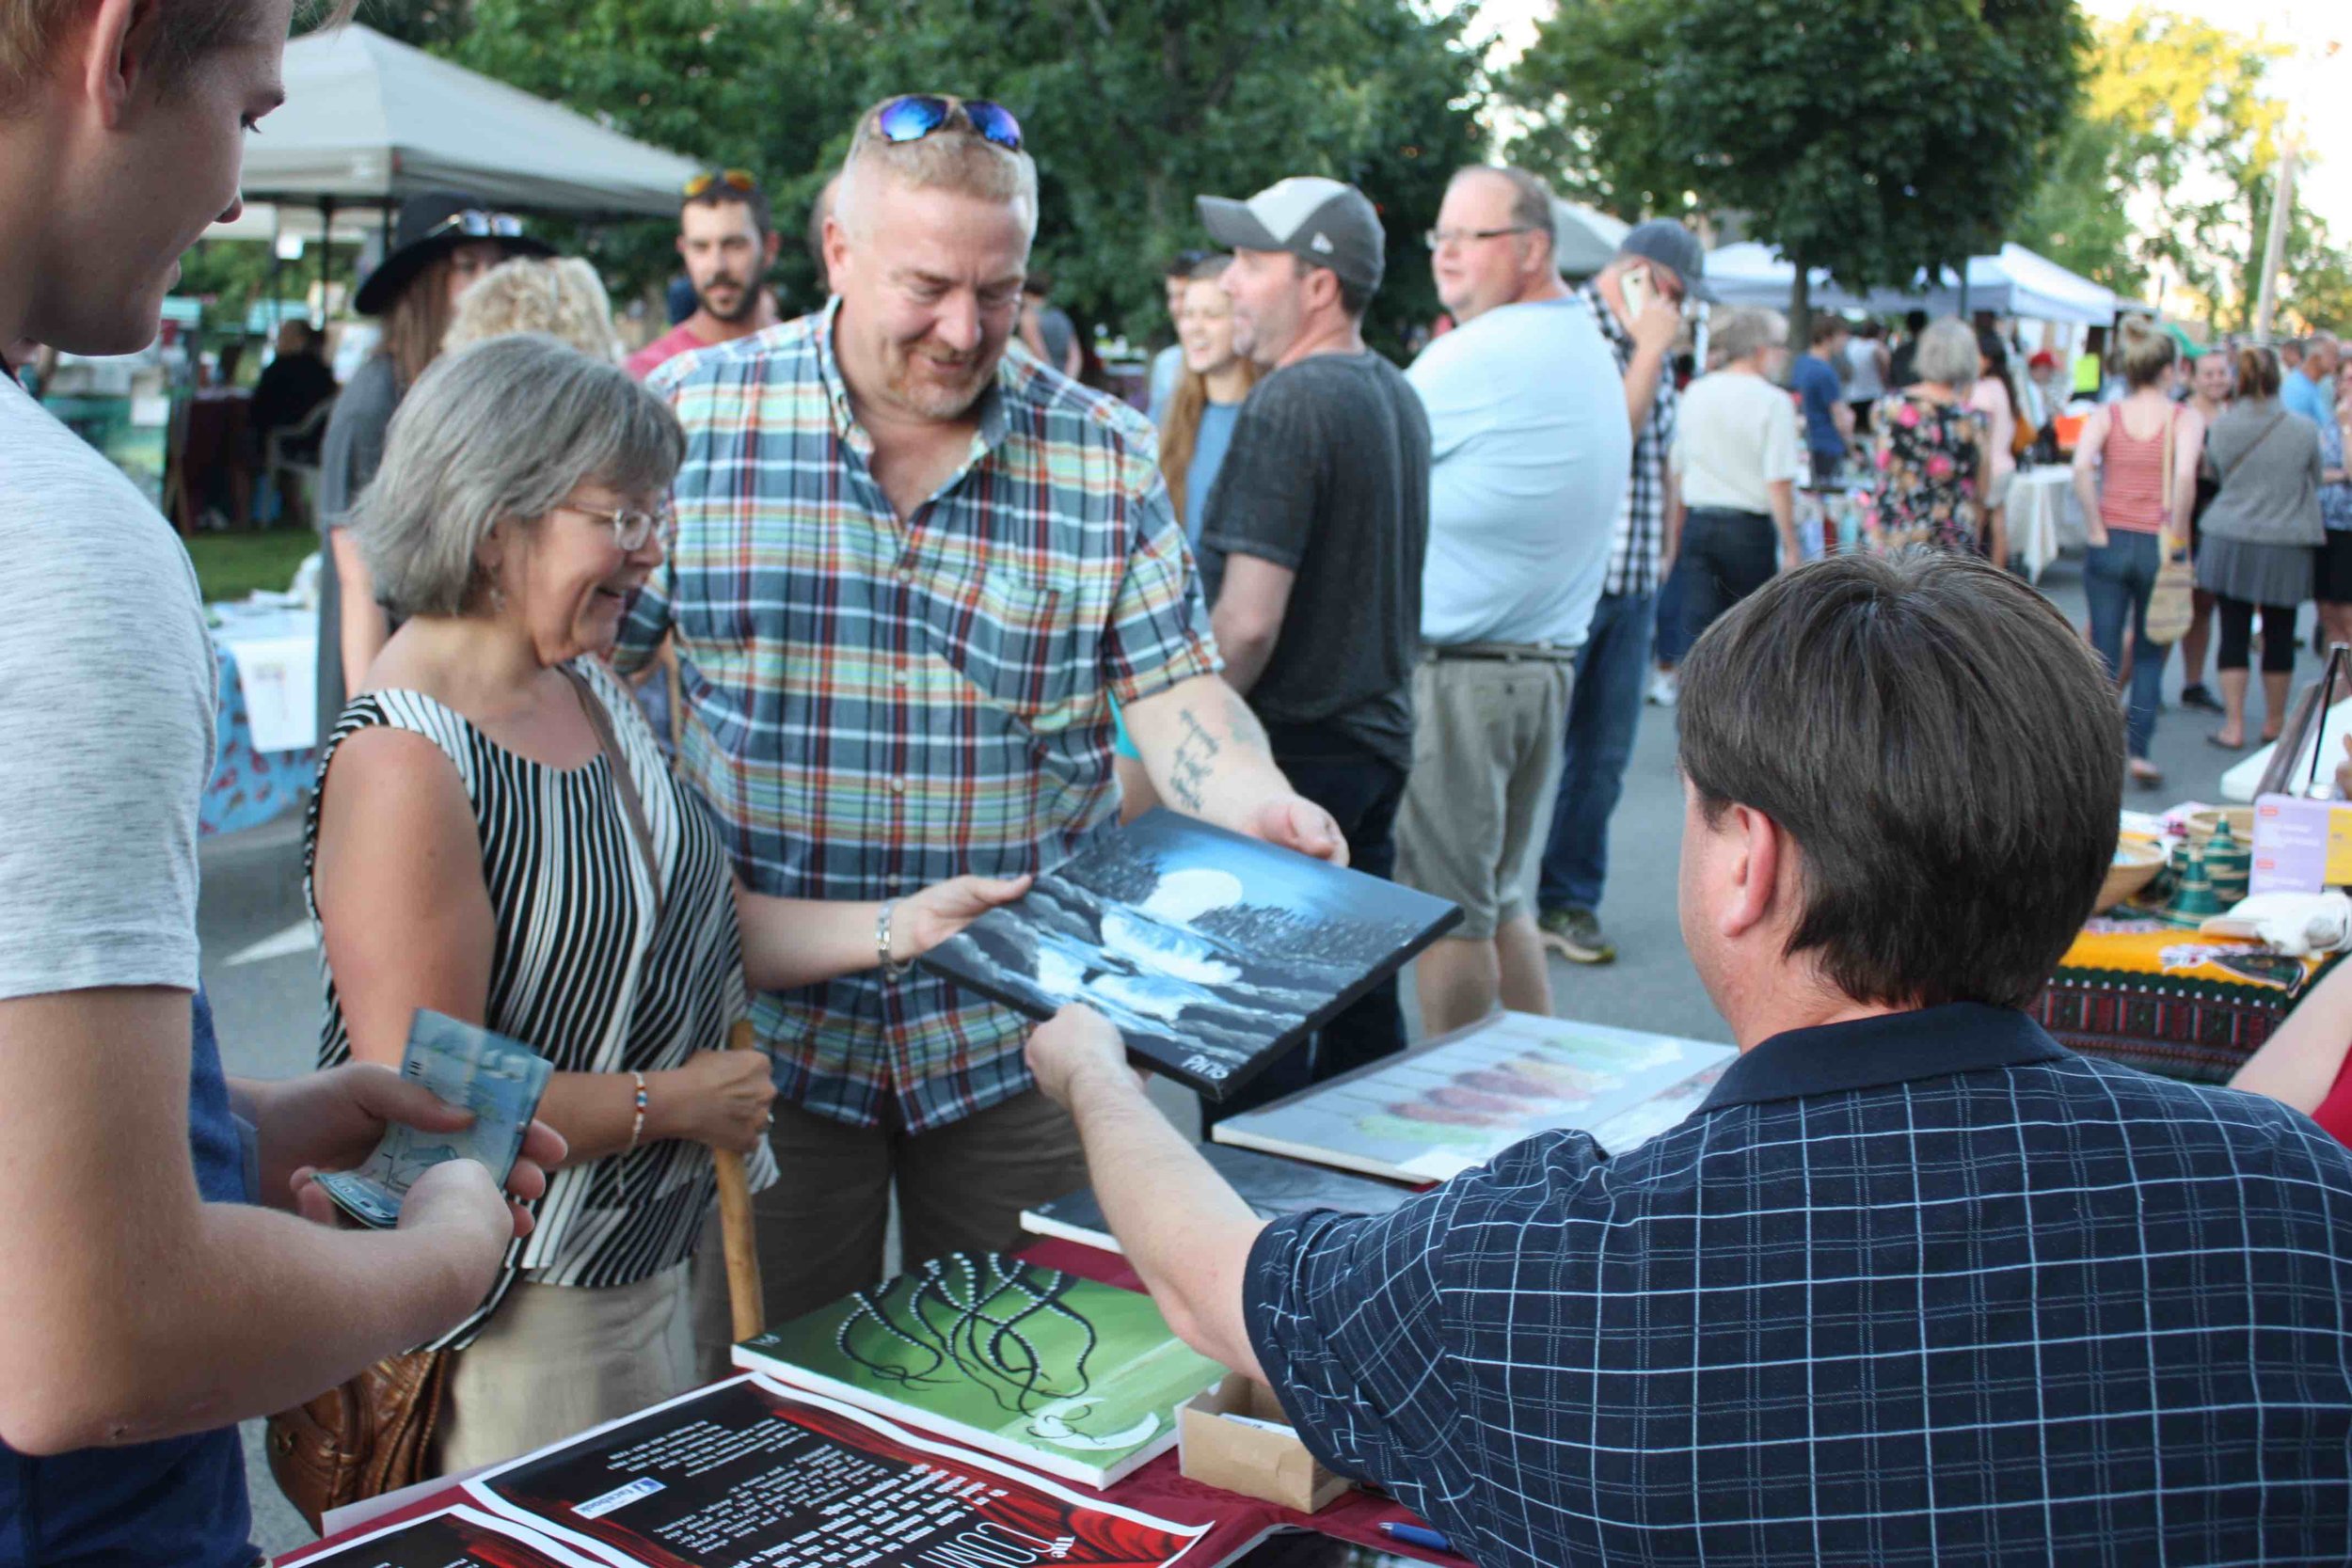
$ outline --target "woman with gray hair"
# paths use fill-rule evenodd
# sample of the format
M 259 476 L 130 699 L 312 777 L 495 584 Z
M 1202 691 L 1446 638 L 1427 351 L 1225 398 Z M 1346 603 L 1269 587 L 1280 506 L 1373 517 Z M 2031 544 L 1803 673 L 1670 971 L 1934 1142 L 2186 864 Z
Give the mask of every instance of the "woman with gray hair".
M 1668 573 L 1677 558 L 1684 562 L 1683 633 L 1688 646 L 1722 613 L 1771 579 L 1777 566 L 1791 570 L 1802 562 L 1794 526 L 1794 485 L 1804 459 L 1793 401 L 1774 381 L 1786 357 L 1787 320 L 1778 310 L 1740 308 L 1711 325 L 1717 368 L 1692 383 L 1684 395 L 1668 454 L 1680 503 L 1667 517 L 1665 554 Z
M 697 1376 L 686 1267 L 713 1198 L 715 1148 L 752 1156 L 755 1185 L 774 1180 L 764 1133 L 774 1091 L 765 1055 L 721 1050 L 752 984 L 781 990 L 878 963 L 873 906 L 797 904 L 737 895 L 713 817 L 672 779 L 638 710 L 594 656 L 613 641 L 628 596 L 662 561 L 667 492 L 684 451 L 675 417 L 615 365 L 527 333 L 496 338 L 446 356 L 421 378 L 391 422 L 383 467 L 354 515 L 374 584 L 403 621 L 326 742 L 307 831 L 308 895 L 322 930 L 326 992 L 320 1059 L 397 1063 L 418 1008 L 477 1022 L 532 1046 L 557 1068 L 540 1115 L 566 1137 L 571 1151 L 481 1308 L 434 1348 L 453 1349 L 435 1463 L 453 1471 L 509 1456 L 683 1391 Z M 1025 886 L 963 879 L 915 894 L 893 927 L 909 959 Z
M 1976 334 L 1957 318 L 1944 318 L 1921 334 L 1911 364 L 1916 380 L 1883 401 L 1876 418 L 1875 483 L 1866 524 L 1880 549 L 1917 544 L 1984 554 L 1997 563 L 2007 562 L 2007 541 L 1997 516 L 1987 533 L 1983 489 L 1992 469 L 1983 418 L 1965 404 L 1979 380 L 1981 361 Z

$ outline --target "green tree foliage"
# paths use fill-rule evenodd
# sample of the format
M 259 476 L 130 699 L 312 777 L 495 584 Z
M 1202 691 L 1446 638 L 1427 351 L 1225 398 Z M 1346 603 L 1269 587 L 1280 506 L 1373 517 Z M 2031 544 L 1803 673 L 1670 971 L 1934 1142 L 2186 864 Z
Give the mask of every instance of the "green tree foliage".
M 2042 236 L 2053 258 L 2124 293 L 2140 293 L 2160 265 L 2184 281 L 2190 298 L 2167 303 L 2203 310 L 2221 331 L 2249 325 L 2259 287 L 2255 277 L 2279 163 L 2285 113 L 2267 78 L 2285 49 L 2191 17 L 2141 8 L 2097 28 L 2083 106 L 2028 213 L 2028 231 Z M 2352 264 L 2313 215 L 2299 207 L 2292 215 L 2280 293 L 2286 317 L 2307 324 L 2352 319 Z
M 1167 254 L 1203 242 L 1190 199 L 1200 192 L 1244 195 L 1287 173 L 1324 173 L 1357 182 L 1382 207 L 1391 235 L 1390 281 L 1375 308 L 1375 328 L 1390 337 L 1437 309 L 1419 235 L 1434 216 L 1446 176 L 1479 149 L 1474 60 L 1461 42 L 1461 20 L 1432 19 L 1415 0 L 1340 0 L 1297 7 L 1244 0 L 471 0 L 471 28 L 448 51 L 462 63 L 606 120 L 626 133 L 715 164 L 746 164 L 763 174 L 789 241 L 845 145 L 857 108 L 896 90 L 946 90 L 998 99 L 1020 118 L 1041 173 L 1041 218 L 1036 261 L 1073 314 L 1140 339 L 1166 331 L 1158 275 Z M 582 237 L 617 284 L 634 288 L 668 275 L 666 225 Z M 810 279 L 808 262 L 789 242 L 781 273 L 788 287 Z
M 1602 198 L 1626 216 L 1693 207 L 1740 213 L 1750 232 L 1804 267 L 1821 266 L 1855 288 L 1908 282 L 1919 267 L 1952 263 L 1994 243 L 2031 193 L 2079 88 L 2081 27 L 2072 0 L 1565 0 L 1502 87 L 1503 96 L 1534 115 L 1538 126 L 1513 152 L 1550 167 L 1567 187 Z

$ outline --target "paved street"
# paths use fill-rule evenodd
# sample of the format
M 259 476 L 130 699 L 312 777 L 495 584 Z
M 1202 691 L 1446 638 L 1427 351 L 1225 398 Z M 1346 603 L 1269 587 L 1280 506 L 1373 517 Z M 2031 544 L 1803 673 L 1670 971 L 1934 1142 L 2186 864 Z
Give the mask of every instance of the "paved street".
M 230 1071 L 267 1078 L 305 1069 L 314 1049 L 319 1001 L 316 958 L 303 912 L 298 816 L 255 832 L 209 843 L 204 852 L 202 920 L 206 979 Z M 1648 707 L 1612 832 L 1612 880 L 1603 917 L 1621 952 L 1618 963 L 1596 969 L 1553 963 L 1557 1010 L 1565 1017 L 1719 1040 L 1727 1037 L 1682 951 L 1675 911 L 1675 876 L 1681 802 L 1674 768 L 1672 714 Z M 2168 707 L 2159 724 L 2154 758 L 2168 774 L 2163 790 L 2135 792 L 2130 804 L 2155 807 L 2184 799 L 2217 800 L 2218 775 L 2238 757 L 2204 744 L 2217 720 Z M 310 1537 L 273 1490 L 249 1431 L 258 1530 L 262 1546 L 275 1553 Z M 2077 563 L 2063 561 L 2052 567 L 2042 586 L 2079 624 L 2084 613 Z M 2315 679 L 2320 670 L 2307 644 L 2299 651 L 2298 682 Z M 1180 1111 L 1181 1097 L 1165 1094 L 1166 1107 Z M 2168 684 L 2168 702 L 2178 689 L 2177 671 Z

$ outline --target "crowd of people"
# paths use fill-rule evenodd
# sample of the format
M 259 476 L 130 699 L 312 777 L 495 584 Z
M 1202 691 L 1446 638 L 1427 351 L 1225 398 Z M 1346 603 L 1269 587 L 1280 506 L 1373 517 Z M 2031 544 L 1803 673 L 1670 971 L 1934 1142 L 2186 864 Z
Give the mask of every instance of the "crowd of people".
M 674 332 L 624 365 L 596 275 L 468 197 L 417 201 L 357 301 L 386 331 L 326 425 L 319 506 L 336 589 L 305 888 L 324 941 L 320 1070 L 281 1084 L 225 1078 L 197 972 L 195 800 L 210 766 L 214 668 L 185 554 L 123 480 L 12 385 L 0 386 L 0 553 L 32 583 L 0 639 L 0 726 L 22 759 L 0 849 L 0 1561 L 251 1562 L 235 1420 L 281 1409 L 415 1346 L 453 1352 L 431 1465 L 453 1470 L 547 1443 L 691 1386 L 728 1338 L 711 1212 L 716 1149 L 747 1156 L 768 1318 L 779 1322 L 879 1280 L 893 1208 L 906 1259 L 1016 1245 L 1021 1211 L 1087 1183 L 1178 1335 L 1268 1385 L 1317 1455 L 1408 1503 L 1477 1561 L 1905 1559 L 2065 1549 L 2115 1561 L 2343 1552 L 2352 1541 L 2352 1376 L 2344 1366 L 2352 1152 L 2315 1122 L 2352 1022 L 2312 1022 L 2233 1091 L 2161 1080 L 2062 1051 L 2024 1012 L 2093 905 L 2154 714 L 2145 608 L 2164 533 L 2198 519 L 2232 723 L 2242 724 L 2250 626 L 2316 594 L 2344 613 L 2315 497 L 2344 477 L 2331 349 L 2300 357 L 2336 448 L 2284 399 L 2277 356 L 2249 347 L 2208 409 L 2170 399 L 2170 339 L 2125 328 L 2126 394 L 2093 416 L 2080 445 L 2097 649 L 2000 562 L 2002 451 L 2017 444 L 2004 345 L 1958 322 L 1924 324 L 1899 348 L 1818 329 L 1797 366 L 1777 311 L 1717 312 L 1714 365 L 1683 388 L 1670 356 L 1707 285 L 1699 241 L 1672 219 L 1641 223 L 1590 281 L 1563 283 L 1544 183 L 1507 166 L 1460 169 L 1425 236 L 1451 329 L 1402 372 L 1363 340 L 1388 236 L 1364 191 L 1314 175 L 1196 203 L 1214 253 L 1173 266 L 1162 423 L 1084 384 L 1026 278 L 1039 212 L 1036 152 L 1000 104 L 917 91 L 863 112 L 816 225 L 830 297 L 782 322 L 760 276 L 778 241 L 756 180 L 722 169 L 682 192 L 679 248 L 697 302 Z M 1110 1026 L 1080 1006 L 1040 1027 L 911 963 L 1150 799 L 1247 835 L 1441 894 L 1466 919 L 1419 961 L 1422 1028 L 1551 1006 L 1545 949 L 1602 962 L 1607 832 L 1641 714 L 1661 585 L 1677 578 L 1682 935 L 1742 1054 L 1688 1121 L 1630 1152 L 1549 1133 L 1385 1215 L 1256 1218 L 1144 1095 Z M 277 103 L 284 0 L 252 0 L 244 28 L 104 5 L 0 21 L 0 343 L 120 353 L 148 341 L 179 249 L 236 201 L 238 141 Z M 419 1007 L 522 1038 L 558 1069 L 504 1193 L 469 1161 L 429 1170 L 388 1232 L 339 1228 L 311 1178 L 358 1162 L 389 1120 L 449 1128 L 453 1114 L 392 1070 Z M 1406 1037 L 1395 981 L 1368 992 L 1225 1112 L 1381 1058 Z M 1804 565 L 1793 501 L 1862 442 L 1876 471 L 1875 550 Z M 761 1050 L 719 1049 L 746 1012 Z

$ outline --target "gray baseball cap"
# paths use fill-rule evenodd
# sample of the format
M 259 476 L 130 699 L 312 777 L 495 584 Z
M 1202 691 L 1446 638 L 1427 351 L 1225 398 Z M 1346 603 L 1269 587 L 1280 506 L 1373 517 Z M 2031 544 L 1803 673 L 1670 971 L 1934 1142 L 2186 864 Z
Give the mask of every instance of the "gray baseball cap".
M 1379 288 L 1385 269 L 1385 232 L 1373 204 L 1356 187 L 1323 177 L 1290 177 L 1244 200 L 1204 195 L 1196 199 L 1200 220 L 1216 243 L 1236 249 L 1289 252 L 1313 266 L 1331 269 L 1343 282 L 1371 293 Z
M 1681 223 L 1670 218 L 1656 218 L 1641 223 L 1629 231 L 1619 245 L 1617 254 L 1637 256 L 1667 266 L 1677 274 L 1690 296 L 1702 302 L 1714 302 L 1717 296 L 1704 279 L 1705 253 L 1696 236 Z

